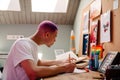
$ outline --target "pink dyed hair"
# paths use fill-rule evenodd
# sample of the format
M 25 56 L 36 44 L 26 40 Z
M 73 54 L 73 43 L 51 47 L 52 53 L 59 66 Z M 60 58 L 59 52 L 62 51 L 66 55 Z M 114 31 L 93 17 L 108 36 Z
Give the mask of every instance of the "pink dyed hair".
M 54 31 L 58 30 L 57 25 L 51 21 L 47 20 L 45 20 L 41 22 L 38 27 L 38 30 L 42 29 L 41 28 L 45 30 L 49 30 L 51 32 L 56 32 Z

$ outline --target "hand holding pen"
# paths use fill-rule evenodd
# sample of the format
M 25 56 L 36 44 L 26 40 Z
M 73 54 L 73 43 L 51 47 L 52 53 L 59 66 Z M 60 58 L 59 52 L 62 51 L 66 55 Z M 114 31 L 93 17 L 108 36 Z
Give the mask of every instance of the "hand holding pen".
M 76 59 L 72 58 L 69 53 L 68 59 L 69 63 L 75 63 Z
M 69 63 L 73 63 L 76 64 L 76 59 L 72 58 L 70 55 L 70 53 L 68 57 L 69 59 Z M 87 72 L 89 72 L 89 69 L 85 67 L 83 69 Z
M 71 63 L 71 60 L 70 53 L 68 59 L 69 59 L 69 63 Z

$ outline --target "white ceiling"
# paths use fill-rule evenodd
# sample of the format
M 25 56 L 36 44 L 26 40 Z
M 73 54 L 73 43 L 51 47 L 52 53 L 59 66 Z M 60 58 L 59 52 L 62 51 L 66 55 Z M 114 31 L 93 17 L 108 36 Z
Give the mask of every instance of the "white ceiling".
M 69 0 L 69 4 L 68 6 L 67 13 L 51 13 L 35 12 L 31 12 L 31 0 L 20 0 L 21 11 L 0 11 L 0 24 L 39 24 L 41 21 L 46 20 L 50 20 L 56 23 L 56 24 L 67 25 L 73 25 L 77 10 L 78 10 L 78 5 L 79 7 L 80 0 Z

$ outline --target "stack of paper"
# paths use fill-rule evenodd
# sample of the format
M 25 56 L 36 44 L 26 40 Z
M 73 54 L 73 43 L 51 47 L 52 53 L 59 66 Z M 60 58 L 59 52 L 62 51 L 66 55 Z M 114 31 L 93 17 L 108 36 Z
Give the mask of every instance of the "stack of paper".
M 56 56 L 56 60 L 66 60 L 70 57 L 69 56 L 72 58 L 77 59 L 75 61 L 77 69 L 78 68 L 83 68 L 88 65 L 88 63 L 87 56 L 85 56 L 79 57 L 75 55 L 76 54 L 71 51 L 69 51 L 67 52 Z

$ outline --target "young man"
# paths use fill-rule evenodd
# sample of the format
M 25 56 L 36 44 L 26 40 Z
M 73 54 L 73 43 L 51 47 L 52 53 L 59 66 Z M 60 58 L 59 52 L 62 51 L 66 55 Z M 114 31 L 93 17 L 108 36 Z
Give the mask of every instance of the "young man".
M 58 30 L 56 24 L 50 21 L 44 21 L 40 23 L 37 30 L 31 37 L 27 38 L 21 38 L 15 41 L 15 42 L 12 46 L 8 55 L 8 57 L 5 64 L 3 72 L 3 80 L 34 80 L 38 78 L 40 78 L 52 76 L 60 73 L 73 72 L 74 68 L 75 68 L 75 64 L 74 63 L 70 63 L 66 61 L 60 61 L 50 60 L 48 61 L 38 60 L 37 53 L 38 53 L 37 50 L 38 46 L 44 45 L 44 44 L 49 47 L 54 44 L 55 40 L 57 36 L 57 32 Z

